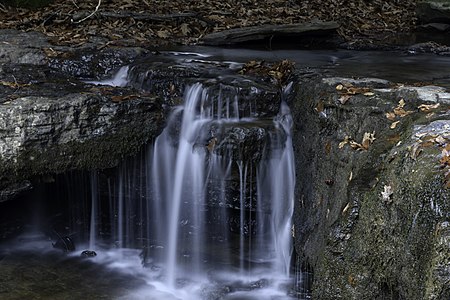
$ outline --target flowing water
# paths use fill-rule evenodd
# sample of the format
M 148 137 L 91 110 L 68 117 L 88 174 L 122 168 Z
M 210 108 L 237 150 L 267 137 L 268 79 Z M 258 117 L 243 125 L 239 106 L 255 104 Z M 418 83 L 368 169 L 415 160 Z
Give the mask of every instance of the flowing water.
M 302 283 L 302 274 L 292 274 L 292 225 L 295 173 L 291 134 L 293 121 L 285 98 L 291 87 L 285 87 L 275 114 L 263 117 L 256 104 L 242 96 L 240 88 L 229 84 L 199 81 L 186 86 L 182 104 L 172 107 L 163 132 L 136 157 L 124 160 L 117 169 L 82 173 L 69 173 L 50 180 L 34 191 L 27 206 L 34 209 L 28 215 L 29 233 L 1 247 L 0 258 L 3 279 L 0 283 L 0 298 L 10 299 L 6 295 L 21 295 L 11 299 L 47 297 L 57 299 L 293 299 L 293 287 Z M 209 55 L 175 52 L 167 54 L 181 58 L 179 64 L 219 61 L 234 69 L 250 58 L 273 55 L 291 59 L 302 65 L 320 66 L 325 73 L 331 69 L 338 70 L 340 75 L 354 75 L 369 70 L 376 75 L 390 79 L 427 80 L 448 83 L 447 75 L 430 71 L 434 62 L 439 65 L 450 64 L 445 58 L 427 61 L 427 56 L 399 55 L 400 61 L 392 71 L 393 63 L 375 53 L 324 52 L 308 53 L 220 50 L 204 50 Z M 96 83 L 126 87 L 130 68 L 124 66 L 112 80 Z M 68 245 L 56 245 L 65 235 L 74 240 L 78 250 L 63 256 L 50 245 L 66 249 Z M 89 249 L 97 252 L 95 257 L 80 258 L 81 251 Z M 416 72 L 408 72 L 410 68 L 423 70 L 420 79 Z

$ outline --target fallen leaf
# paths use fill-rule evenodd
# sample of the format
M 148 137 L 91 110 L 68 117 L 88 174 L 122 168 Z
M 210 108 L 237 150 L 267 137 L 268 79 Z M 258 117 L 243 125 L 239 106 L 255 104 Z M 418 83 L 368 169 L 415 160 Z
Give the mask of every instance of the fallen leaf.
M 350 98 L 352 96 L 348 95 L 342 95 L 338 100 L 341 104 L 345 104 Z
M 344 86 L 341 84 L 340 84 L 336 86 L 336 90 L 340 91 L 343 90 Z
M 381 193 L 381 194 L 383 201 L 388 202 L 388 203 L 392 202 L 391 197 L 393 194 L 393 190 L 391 186 L 389 185 L 384 185 L 384 189 Z
M 340 142 L 338 146 L 339 149 L 341 149 L 348 143 L 349 143 L 350 138 L 348 137 L 350 136 L 345 136 L 343 141 Z
M 315 108 L 315 110 L 319 113 L 323 112 L 324 108 L 324 102 L 321 100 L 319 100 Z
M 442 156 L 440 160 L 440 163 L 445 166 L 449 166 L 450 164 L 450 154 L 448 150 L 444 149 L 442 151 Z
M 392 121 L 394 121 L 396 117 L 395 113 L 391 112 L 388 112 L 384 115 L 386 115 L 386 118 Z
M 362 95 L 367 96 L 373 96 L 376 95 L 372 92 L 366 92 Z
M 398 104 L 396 108 L 395 107 L 393 112 L 395 116 L 397 116 L 401 117 L 401 118 L 413 113 L 413 111 L 406 111 L 404 108 L 406 104 L 404 100 L 405 99 L 401 99 Z M 389 115 L 389 118 L 392 118 L 392 116 L 393 115 Z M 391 114 L 390 112 L 389 114 Z M 392 120 L 394 119 L 390 119 Z
M 342 214 L 346 214 L 345 213 L 350 207 L 350 203 L 351 202 L 347 203 L 342 212 Z
M 395 121 L 397 122 L 393 122 L 390 126 L 390 129 L 395 129 L 398 124 L 400 121 Z
M 430 105 L 425 104 L 421 104 L 418 108 L 421 112 L 429 112 L 431 110 L 438 108 L 440 105 L 440 103 L 435 103 L 437 104 L 428 104 Z
M 375 131 L 371 133 L 366 132 L 363 137 L 362 143 L 361 143 L 364 149 L 364 150 L 368 150 L 370 144 L 372 144 L 376 138 L 375 137 Z
M 402 118 L 408 115 L 413 113 L 413 111 L 406 111 L 402 108 L 397 107 L 397 108 L 394 109 L 394 113 L 395 115 L 400 117 Z

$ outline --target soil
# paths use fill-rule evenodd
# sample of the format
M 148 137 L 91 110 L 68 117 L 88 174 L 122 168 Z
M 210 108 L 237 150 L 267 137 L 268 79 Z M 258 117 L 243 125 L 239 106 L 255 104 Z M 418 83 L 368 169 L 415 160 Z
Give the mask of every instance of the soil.
M 347 45 L 383 45 L 395 42 L 399 35 L 407 35 L 415 29 L 416 18 L 415 13 L 416 0 L 393 0 L 389 1 L 377 0 L 370 1 L 364 0 L 293 0 L 289 1 L 273 0 L 264 1 L 248 0 L 231 0 L 227 1 L 213 0 L 196 1 L 192 0 L 182 1 L 148 0 L 97 0 L 73 0 L 69 1 L 55 0 L 51 4 L 35 9 L 19 8 L 0 3 L 0 29 L 17 29 L 25 31 L 33 30 L 45 33 L 54 44 L 76 46 L 95 41 L 106 46 L 130 46 L 155 47 L 173 44 L 196 44 L 200 38 L 206 34 L 232 28 L 270 24 L 289 24 L 313 20 L 334 21 L 339 24 L 338 34 Z

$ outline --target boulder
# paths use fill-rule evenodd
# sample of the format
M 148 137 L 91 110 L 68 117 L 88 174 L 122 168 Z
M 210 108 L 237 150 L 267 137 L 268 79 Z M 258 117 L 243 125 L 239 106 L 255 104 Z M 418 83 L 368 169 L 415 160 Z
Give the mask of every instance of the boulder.
M 425 0 L 427 1 L 418 1 L 416 8 L 416 14 L 419 23 L 423 24 L 432 23 L 439 23 L 450 24 L 450 1 L 444 0 L 431 1 Z
M 439 87 L 397 87 L 381 81 L 334 78 L 323 78 L 318 76 L 299 81 L 297 98 L 292 104 L 293 119 L 303 121 L 295 123 L 294 142 L 297 176 L 295 217 L 295 247 L 302 263 L 311 266 L 314 274 L 313 299 L 448 299 L 449 291 L 448 284 L 450 271 L 448 233 L 448 219 L 450 215 L 450 193 L 448 181 L 447 146 L 450 140 L 450 123 L 446 115 L 449 94 Z

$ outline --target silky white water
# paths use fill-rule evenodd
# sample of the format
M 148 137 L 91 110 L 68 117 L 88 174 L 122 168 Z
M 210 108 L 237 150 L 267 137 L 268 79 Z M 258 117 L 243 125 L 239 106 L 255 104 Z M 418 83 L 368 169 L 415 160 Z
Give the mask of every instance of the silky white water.
M 91 216 L 89 248 L 99 253 L 91 260 L 119 271 L 131 272 L 146 280 L 146 285 L 130 294 L 128 299 L 207 299 L 218 292 L 223 299 L 291 299 L 287 294 L 292 283 L 289 275 L 292 249 L 291 223 L 295 174 L 291 136 L 292 118 L 287 104 L 282 100 L 279 112 L 272 120 L 258 120 L 256 111 L 240 111 L 240 103 L 247 100 L 239 97 L 238 89 L 226 85 L 213 92 L 201 83 L 196 83 L 186 88 L 183 104 L 173 108 L 162 133 L 141 157 L 124 163 L 117 169 L 115 177 L 108 180 L 102 191 L 107 190 L 107 201 L 101 199 L 98 178 L 95 174 L 91 175 Z M 101 220 L 110 226 L 109 230 L 114 247 L 108 249 L 98 233 L 102 214 L 109 214 L 109 221 Z M 262 146 L 254 154 L 245 153 L 244 142 L 250 132 L 257 132 Z

